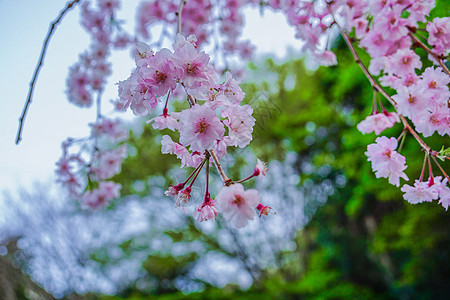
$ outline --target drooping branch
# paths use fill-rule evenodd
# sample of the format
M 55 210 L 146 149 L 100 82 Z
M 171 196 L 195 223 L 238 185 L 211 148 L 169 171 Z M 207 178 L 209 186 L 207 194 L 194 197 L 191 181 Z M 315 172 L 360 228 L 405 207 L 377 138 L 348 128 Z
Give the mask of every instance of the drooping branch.
M 346 42 L 356 62 L 360 67 L 374 89 L 378 90 L 396 109 L 397 103 L 383 88 L 374 78 L 370 73 L 367 68 L 361 60 L 350 38 L 347 34 L 339 25 L 335 20 L 335 23 L 338 27 L 342 36 Z M 425 152 L 432 157 L 438 167 L 444 176 L 450 181 L 450 179 L 448 175 L 445 171 L 440 165 L 435 158 L 437 151 L 433 151 L 420 137 L 417 133 L 409 124 L 406 119 L 403 115 L 399 115 L 404 127 L 416 140 L 420 145 Z
M 396 102 L 378 83 L 373 77 L 370 73 L 367 68 L 362 62 L 353 45 L 352 42 L 349 37 L 340 26 L 336 23 L 340 30 L 342 36 L 346 42 L 354 58 L 356 63 L 359 65 L 374 89 L 375 89 L 379 92 L 380 92 L 395 108 L 397 104 Z
M 397 103 L 381 86 L 373 77 L 365 66 L 360 59 L 348 35 L 339 27 L 341 34 L 346 42 L 350 50 L 353 55 L 356 62 L 359 65 L 374 89 L 378 91 L 396 108 Z M 406 130 L 413 135 L 414 138 L 418 141 L 421 146 L 427 153 L 431 153 L 431 148 L 423 141 L 402 115 L 399 116 Z
M 410 29 L 409 35 L 413 40 L 415 44 L 416 44 L 422 48 L 429 54 L 435 58 L 439 64 L 447 74 L 448 75 L 450 76 L 450 71 L 443 61 L 442 58 L 432 51 L 429 47 L 413 34 L 413 33 L 410 28 L 409 31 Z
M 61 22 L 62 19 L 69 10 L 76 4 L 81 0 L 72 0 L 66 4 L 66 7 L 61 11 L 56 19 L 51 23 L 47 34 L 42 47 L 40 56 L 30 84 L 30 86 L 25 104 L 21 115 L 19 119 L 19 125 L 17 134 L 15 142 L 17 145 L 21 141 L 21 137 L 23 129 L 24 123 L 28 109 L 32 101 L 32 97 L 34 89 L 35 84 L 40 70 L 43 64 L 45 56 L 48 46 L 50 39 L 55 30 L 57 25 Z
M 177 17 L 177 34 L 181 34 L 182 28 L 182 12 L 184 5 L 186 1 L 185 0 L 181 0 L 177 11 L 176 13 Z

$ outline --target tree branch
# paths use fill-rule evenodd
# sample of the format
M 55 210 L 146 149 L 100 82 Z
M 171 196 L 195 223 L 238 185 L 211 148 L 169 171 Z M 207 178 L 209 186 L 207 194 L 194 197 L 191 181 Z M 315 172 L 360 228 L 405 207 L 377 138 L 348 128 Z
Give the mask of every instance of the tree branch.
M 177 17 L 177 34 L 181 34 L 182 26 L 182 12 L 185 2 L 185 0 L 181 0 L 177 11 L 176 13 Z
M 19 125 L 17 134 L 15 142 L 17 145 L 21 141 L 21 137 L 23 129 L 25 119 L 29 106 L 31 103 L 35 84 L 40 70 L 43 64 L 44 59 L 49 42 L 51 37 L 54 32 L 56 27 L 60 22 L 66 13 L 76 4 L 81 0 L 73 0 L 68 2 L 66 6 L 60 13 L 56 19 L 51 23 L 46 37 L 43 44 L 41 51 L 40 57 L 32 78 L 29 89 L 27 99 L 24 106 L 22 113 L 19 119 Z
M 440 56 L 439 56 L 435 53 L 429 48 L 419 39 L 415 36 L 411 30 L 412 29 L 408 29 L 410 30 L 409 35 L 413 40 L 415 44 L 419 45 L 422 48 L 429 54 L 433 56 L 446 73 L 450 76 L 450 71 L 445 64 Z
M 217 170 L 225 186 L 229 186 L 233 181 L 232 180 L 228 178 L 223 169 L 216 154 L 215 153 L 213 149 L 207 151 L 211 156 L 213 159 Z

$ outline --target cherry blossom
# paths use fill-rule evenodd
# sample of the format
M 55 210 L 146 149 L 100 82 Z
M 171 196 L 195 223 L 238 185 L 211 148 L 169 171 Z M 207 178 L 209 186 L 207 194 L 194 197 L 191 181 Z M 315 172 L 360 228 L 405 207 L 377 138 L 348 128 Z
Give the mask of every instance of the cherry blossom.
M 368 156 L 368 161 L 372 161 L 372 168 L 377 178 L 383 177 L 389 179 L 389 183 L 398 186 L 400 185 L 400 178 L 408 180 L 407 175 L 402 171 L 406 169 L 406 158 L 395 151 L 397 147 L 397 140 L 394 138 L 387 139 L 389 138 L 383 136 L 376 139 L 376 143 L 367 146 L 367 152 L 364 153 Z
M 267 164 L 259 159 L 257 159 L 257 164 L 255 169 L 254 170 L 254 176 L 259 176 L 260 181 L 264 175 L 265 176 L 269 169 L 268 170 Z
M 378 135 L 387 128 L 391 128 L 395 123 L 400 122 L 398 115 L 394 112 L 391 113 L 387 112 L 379 113 L 373 114 L 367 117 L 357 125 L 357 129 L 364 134 L 374 132 Z
M 261 200 L 259 194 L 256 189 L 245 190 L 241 184 L 236 183 L 222 188 L 216 196 L 217 205 L 224 218 L 232 223 L 235 227 L 239 228 L 243 227 L 247 224 L 247 220 L 253 220 L 255 213 L 255 208 Z
M 178 193 L 176 199 L 175 207 L 179 208 L 184 212 L 187 214 L 188 212 L 186 206 L 190 203 L 191 195 L 191 187 L 187 187 L 179 192 Z
M 236 104 L 226 106 L 222 113 L 222 117 L 229 118 L 223 122 L 229 129 L 230 144 L 242 148 L 248 145 L 252 139 L 253 125 L 254 127 L 256 119 L 252 117 L 253 109 L 248 105 L 241 106 Z
M 215 206 L 215 201 L 211 200 L 209 193 L 207 196 L 206 194 L 204 201 L 196 207 L 193 216 L 196 220 L 196 221 L 201 222 L 205 221 L 210 220 L 214 221 L 218 214 L 217 208 Z
M 180 141 L 183 145 L 190 146 L 191 151 L 202 151 L 213 148 L 215 140 L 221 140 L 225 132 L 224 126 L 222 124 L 214 111 L 203 105 L 196 105 L 189 109 L 184 110 L 180 113 Z
M 430 202 L 437 199 L 438 195 L 437 191 L 430 186 L 428 181 L 424 182 L 416 180 L 413 187 L 406 184 L 402 186 L 401 191 L 405 193 L 403 196 L 409 203 L 414 204 L 420 203 L 425 201 Z

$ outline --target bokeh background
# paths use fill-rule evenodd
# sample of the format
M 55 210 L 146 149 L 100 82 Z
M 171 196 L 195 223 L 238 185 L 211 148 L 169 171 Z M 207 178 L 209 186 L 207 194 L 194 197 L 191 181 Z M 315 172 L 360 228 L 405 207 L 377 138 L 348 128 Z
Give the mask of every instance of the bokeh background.
M 282 16 L 266 11 L 262 18 L 257 10 L 247 10 L 244 37 L 250 38 L 258 48 L 255 59 L 247 65 L 242 87 L 246 94 L 245 102 L 252 105 L 256 120 L 251 147 L 245 150 L 236 149 L 223 163 L 233 178 L 241 178 L 252 172 L 257 158 L 269 162 L 269 173 L 264 179 L 245 184 L 259 190 L 265 204 L 273 207 L 278 214 L 253 221 L 246 228 L 237 230 L 221 219 L 200 224 L 173 207 L 173 202 L 161 195 L 168 185 L 183 180 L 186 171 L 179 169 L 177 160 L 160 152 L 160 136 L 171 132 L 157 132 L 129 114 L 121 115 L 131 132 L 128 149 L 129 156 L 113 180 L 123 185 L 122 197 L 102 211 L 85 211 L 54 182 L 54 164 L 61 153 L 60 144 L 67 136 L 78 137 L 90 134 L 87 123 L 95 120 L 95 112 L 76 108 L 68 103 L 64 94 L 68 68 L 88 45 L 88 36 L 79 25 L 79 12 L 76 8 L 68 14 L 54 35 L 38 81 L 20 145 L 14 145 L 19 116 L 28 91 L 28 86 L 50 21 L 54 19 L 62 7 L 62 1 L 0 0 L 0 36 L 3 42 L 0 48 L 0 88 L 2 92 L 0 166 L 0 282 L 0 299 L 49 299 L 53 298 L 84 299 L 253 299 L 449 299 L 450 259 L 449 213 L 435 203 L 411 205 L 404 201 L 398 188 L 389 185 L 385 179 L 376 179 L 364 154 L 367 145 L 375 140 L 375 134 L 363 135 L 354 126 L 370 113 L 372 89 L 339 37 L 332 43 L 338 59 L 338 66 L 315 68 L 308 57 L 300 56 L 300 43 L 293 41 L 293 30 L 286 25 Z M 128 51 L 113 53 L 114 71 L 105 92 L 105 99 L 116 99 L 117 81 L 127 78 L 134 65 Z M 423 156 L 414 140 L 408 137 L 401 152 L 407 157 L 408 178 L 417 178 L 420 173 Z M 126 26 L 132 31 L 134 10 L 139 1 L 128 1 L 118 17 L 127 20 Z M 449 16 L 449 5 L 444 1 L 439 1 L 431 16 Z M 440 149 L 443 141 L 438 135 L 425 140 L 434 149 Z M 399 125 L 382 133 L 387 136 L 398 136 L 403 128 Z M 213 191 L 220 189 L 220 179 L 213 175 Z M 192 193 L 201 195 L 203 187 L 199 184 Z M 115 115 L 111 107 L 104 110 L 110 117 Z M 361 52 L 364 62 L 369 58 Z

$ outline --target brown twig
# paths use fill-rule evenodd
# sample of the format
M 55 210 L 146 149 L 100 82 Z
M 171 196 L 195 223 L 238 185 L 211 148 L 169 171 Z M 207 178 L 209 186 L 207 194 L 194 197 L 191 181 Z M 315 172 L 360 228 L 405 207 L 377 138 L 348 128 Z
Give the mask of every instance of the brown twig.
M 182 12 L 185 2 L 185 0 L 181 0 L 176 13 L 177 17 L 177 34 L 181 34 L 182 26 Z
M 442 58 L 431 50 L 428 46 L 415 36 L 411 30 L 410 28 L 409 36 L 413 39 L 414 43 L 418 45 L 422 48 L 429 54 L 433 56 L 446 73 L 450 76 L 450 71 L 442 60 Z
M 354 58 L 356 63 L 359 65 L 374 89 L 375 89 L 379 92 L 380 92 L 395 108 L 397 104 L 396 102 L 378 83 L 373 77 L 370 73 L 366 67 L 362 62 L 353 45 L 348 35 L 344 32 L 340 26 L 336 23 L 340 30 L 341 34 L 346 42 Z
M 409 124 L 406 119 L 403 115 L 399 115 L 402 122 L 405 128 L 417 141 L 425 151 L 429 154 L 431 154 L 432 150 L 419 136 L 415 131 Z
M 450 178 L 449 176 L 442 167 L 434 156 L 431 156 L 434 161 L 444 176 L 447 178 L 448 182 L 450 182 Z
M 214 161 L 214 163 L 219 174 L 225 186 L 229 186 L 233 181 L 232 180 L 228 178 L 223 169 L 216 154 L 215 153 L 213 149 L 206 151 L 210 154 Z
M 39 60 L 30 83 L 30 88 L 28 92 L 27 100 L 26 101 L 21 115 L 19 119 L 19 126 L 15 142 L 17 145 L 21 141 L 21 137 L 23 129 L 25 119 L 29 106 L 31 103 L 35 84 L 40 70 L 43 64 L 47 48 L 51 37 L 54 32 L 56 27 L 60 22 L 66 13 L 76 4 L 81 0 L 74 0 L 67 3 L 66 7 L 62 10 L 56 19 L 51 23 L 46 37 L 43 44 Z

